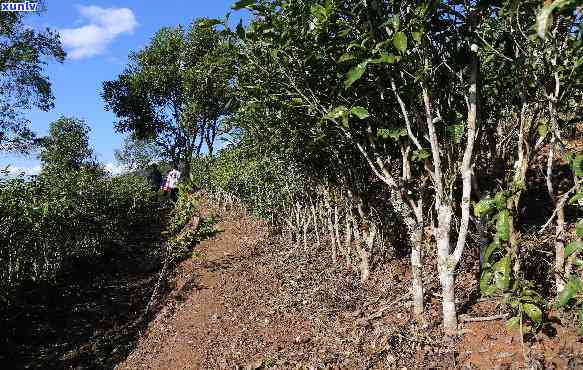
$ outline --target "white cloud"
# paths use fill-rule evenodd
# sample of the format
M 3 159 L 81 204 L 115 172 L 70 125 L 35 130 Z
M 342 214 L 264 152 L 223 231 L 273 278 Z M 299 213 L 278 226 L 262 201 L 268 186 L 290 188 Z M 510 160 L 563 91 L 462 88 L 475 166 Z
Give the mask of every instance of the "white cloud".
M 37 175 L 39 174 L 41 169 L 40 165 L 38 165 L 34 167 L 22 167 L 8 166 L 8 173 L 10 176 L 17 177 L 22 175 L 27 176 Z
M 107 47 L 115 38 L 124 33 L 132 33 L 137 25 L 136 19 L 132 10 L 128 8 L 102 8 L 98 6 L 78 6 L 80 15 L 86 19 L 88 23 L 79 27 L 58 30 L 61 36 L 61 40 L 71 59 L 79 59 L 86 58 L 102 54 L 106 51 Z

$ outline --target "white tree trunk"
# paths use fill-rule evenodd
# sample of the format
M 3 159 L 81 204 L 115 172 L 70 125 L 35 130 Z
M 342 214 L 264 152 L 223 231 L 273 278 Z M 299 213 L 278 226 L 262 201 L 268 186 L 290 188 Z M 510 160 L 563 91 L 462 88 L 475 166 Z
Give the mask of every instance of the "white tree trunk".
M 424 309 L 424 297 L 422 275 L 422 249 L 423 229 L 420 224 L 415 232 L 414 239 L 412 246 L 411 255 L 412 283 L 413 311 L 416 317 L 422 316 Z
M 320 244 L 320 235 L 318 226 L 318 222 L 314 205 L 313 206 L 313 202 L 311 205 L 311 210 L 313 219 L 313 223 L 316 239 L 316 243 L 319 248 Z
M 436 229 L 435 236 L 437 244 L 437 262 L 440 282 L 442 290 L 442 307 L 444 331 L 448 335 L 454 335 L 457 331 L 457 316 L 455 304 L 455 283 L 454 276 L 455 264 L 450 259 L 450 230 L 452 214 L 452 209 L 450 205 L 439 202 L 440 204 L 438 211 L 438 225 Z
M 557 202 L 556 209 L 557 218 L 555 236 L 555 276 L 556 290 L 559 294 L 565 287 L 564 279 L 565 277 L 565 251 L 564 247 L 565 231 L 565 222 L 564 201 L 564 197 Z

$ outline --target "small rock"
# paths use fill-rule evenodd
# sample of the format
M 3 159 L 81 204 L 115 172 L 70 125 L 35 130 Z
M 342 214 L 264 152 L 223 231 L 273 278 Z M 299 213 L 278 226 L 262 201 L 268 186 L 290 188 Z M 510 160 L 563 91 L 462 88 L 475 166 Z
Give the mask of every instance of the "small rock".
M 298 344 L 303 344 L 307 343 L 312 339 L 309 336 L 305 335 L 301 335 L 295 338 L 295 343 Z

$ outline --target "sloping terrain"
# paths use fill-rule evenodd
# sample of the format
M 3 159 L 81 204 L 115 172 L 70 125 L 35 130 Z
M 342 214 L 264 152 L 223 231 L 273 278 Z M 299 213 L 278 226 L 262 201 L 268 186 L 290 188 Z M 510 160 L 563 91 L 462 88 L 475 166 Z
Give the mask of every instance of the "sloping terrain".
M 206 205 L 202 217 L 218 213 L 220 234 L 196 247 L 198 256 L 181 263 L 171 278 L 172 289 L 155 320 L 151 322 L 135 349 L 118 368 L 125 369 L 297 368 L 532 368 L 579 368 L 583 362 L 583 345 L 575 334 L 570 317 L 550 317 L 540 334 L 523 342 L 517 334 L 506 332 L 503 319 L 462 323 L 461 336 L 456 340 L 445 341 L 441 332 L 439 291 L 434 279 L 435 271 L 427 270 L 427 314 L 420 323 L 411 318 L 408 296 L 409 273 L 407 259 L 395 258 L 377 270 L 366 284 L 361 286 L 355 273 L 341 266 L 333 268 L 323 245 L 312 245 L 308 250 L 270 238 L 267 226 L 238 210 L 224 212 Z M 475 267 L 469 260 L 461 269 L 458 279 L 458 287 L 461 319 L 467 321 L 505 313 L 497 301 L 480 299 L 476 294 Z

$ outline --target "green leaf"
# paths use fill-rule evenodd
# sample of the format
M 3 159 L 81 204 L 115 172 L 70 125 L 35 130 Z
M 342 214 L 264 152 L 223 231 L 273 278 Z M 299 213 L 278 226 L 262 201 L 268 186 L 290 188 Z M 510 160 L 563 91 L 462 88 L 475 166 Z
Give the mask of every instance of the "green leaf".
M 524 303 L 522 306 L 524 311 L 526 314 L 532 321 L 536 323 L 536 326 L 542 324 L 543 316 L 541 309 L 537 306 L 533 304 L 529 303 Z
M 300 105 L 304 102 L 303 101 L 300 97 L 293 97 L 291 100 L 291 102 L 295 105 Z
M 508 241 L 509 239 L 509 214 L 508 210 L 503 210 L 498 213 L 497 217 L 496 228 L 497 232 L 496 235 L 499 240 L 504 241 Z
M 514 329 L 520 326 L 520 318 L 517 316 L 515 316 L 506 321 L 505 326 L 509 329 Z
M 403 53 L 407 50 L 407 37 L 404 32 L 398 32 L 394 35 L 393 39 L 393 43 L 394 47 L 400 52 Z
M 574 172 L 577 177 L 582 178 L 583 178 L 583 154 L 578 154 L 573 161 L 572 166 Z
M 383 53 L 379 58 L 373 59 L 369 59 L 368 62 L 372 64 L 378 64 L 383 63 L 392 64 L 401 59 L 400 58 L 400 57 L 390 54 Z
M 576 277 L 572 277 L 567 283 L 564 288 L 560 293 L 558 297 L 558 307 L 563 307 L 567 305 L 571 300 L 581 289 L 581 283 L 580 279 Z
M 423 33 L 421 32 L 412 32 L 412 37 L 415 42 L 420 42 L 423 36 Z
M 514 309 L 518 309 L 520 305 L 520 301 L 518 298 L 518 297 L 508 294 L 504 297 L 503 303 L 507 304 Z
M 339 58 L 338 63 L 341 63 L 355 59 L 355 56 L 351 54 L 347 53 L 345 53 Z
M 447 136 L 455 143 L 458 144 L 460 143 L 462 138 L 463 138 L 465 125 L 462 121 L 462 123 L 454 124 L 447 126 L 446 129 Z
M 240 0 L 231 5 L 231 9 L 235 10 L 239 10 L 244 8 L 248 8 L 256 4 L 256 0 Z
M 565 258 L 567 258 L 576 253 L 580 252 L 583 248 L 583 241 L 579 240 L 577 240 L 570 243 L 565 246 Z
M 341 105 L 341 106 L 336 107 L 325 116 L 325 118 L 330 119 L 337 119 L 346 116 L 348 112 L 348 110 L 345 106 Z
M 487 214 L 494 210 L 496 207 L 496 203 L 495 199 L 487 198 L 480 200 L 474 207 L 474 214 L 476 217 L 480 217 L 482 215 Z
M 506 254 L 503 258 L 498 261 L 494 266 L 494 276 L 495 284 L 497 288 L 502 290 L 506 290 L 510 287 L 511 275 L 511 259 L 510 254 Z
M 500 243 L 497 241 L 493 241 L 495 242 L 490 243 L 484 252 L 483 260 L 484 264 L 489 263 L 489 260 L 491 256 L 496 250 L 500 248 Z
M 581 238 L 583 238 L 583 221 L 579 221 L 576 225 L 575 227 L 576 231 L 576 235 Z
M 548 122 L 544 121 L 543 121 L 538 125 L 537 130 L 539 136 L 545 138 L 549 131 L 549 127 Z
M 568 203 L 572 205 L 576 204 L 580 201 L 579 200 L 583 199 L 583 192 L 581 192 L 576 194 L 571 198 L 569 199 Z
M 344 80 L 344 85 L 345 89 L 347 89 L 355 82 L 361 78 L 365 71 L 367 66 L 367 62 L 362 62 L 356 66 L 349 70 L 349 71 L 346 75 L 345 82 Z
M 359 106 L 355 106 L 351 108 L 350 113 L 355 116 L 359 119 L 361 119 L 361 120 L 366 118 L 369 117 L 369 113 L 367 109 L 363 107 Z
M 565 151 L 564 156 L 565 160 L 570 163 L 571 162 L 573 161 L 574 157 L 574 153 L 570 151 Z
M 393 26 L 393 27 L 396 32 L 399 28 L 400 24 L 400 18 L 399 14 L 395 14 L 391 19 Z
M 484 295 L 488 295 L 492 294 L 496 291 L 496 287 L 495 286 L 491 284 L 493 276 L 493 275 L 492 271 L 486 270 L 482 272 L 480 279 L 480 292 Z
M 411 157 L 413 161 L 416 161 L 421 162 L 429 158 L 431 155 L 429 151 L 425 149 L 414 150 L 412 157 Z
M 398 127 L 396 128 L 381 128 L 377 130 L 377 136 L 386 139 L 390 138 L 396 141 L 400 139 L 399 138 L 403 136 L 407 136 L 407 129 L 403 127 Z
M 494 199 L 496 203 L 496 208 L 501 211 L 507 209 L 507 205 L 506 205 L 508 197 L 507 192 L 505 191 L 501 191 L 497 193 L 496 192 Z

